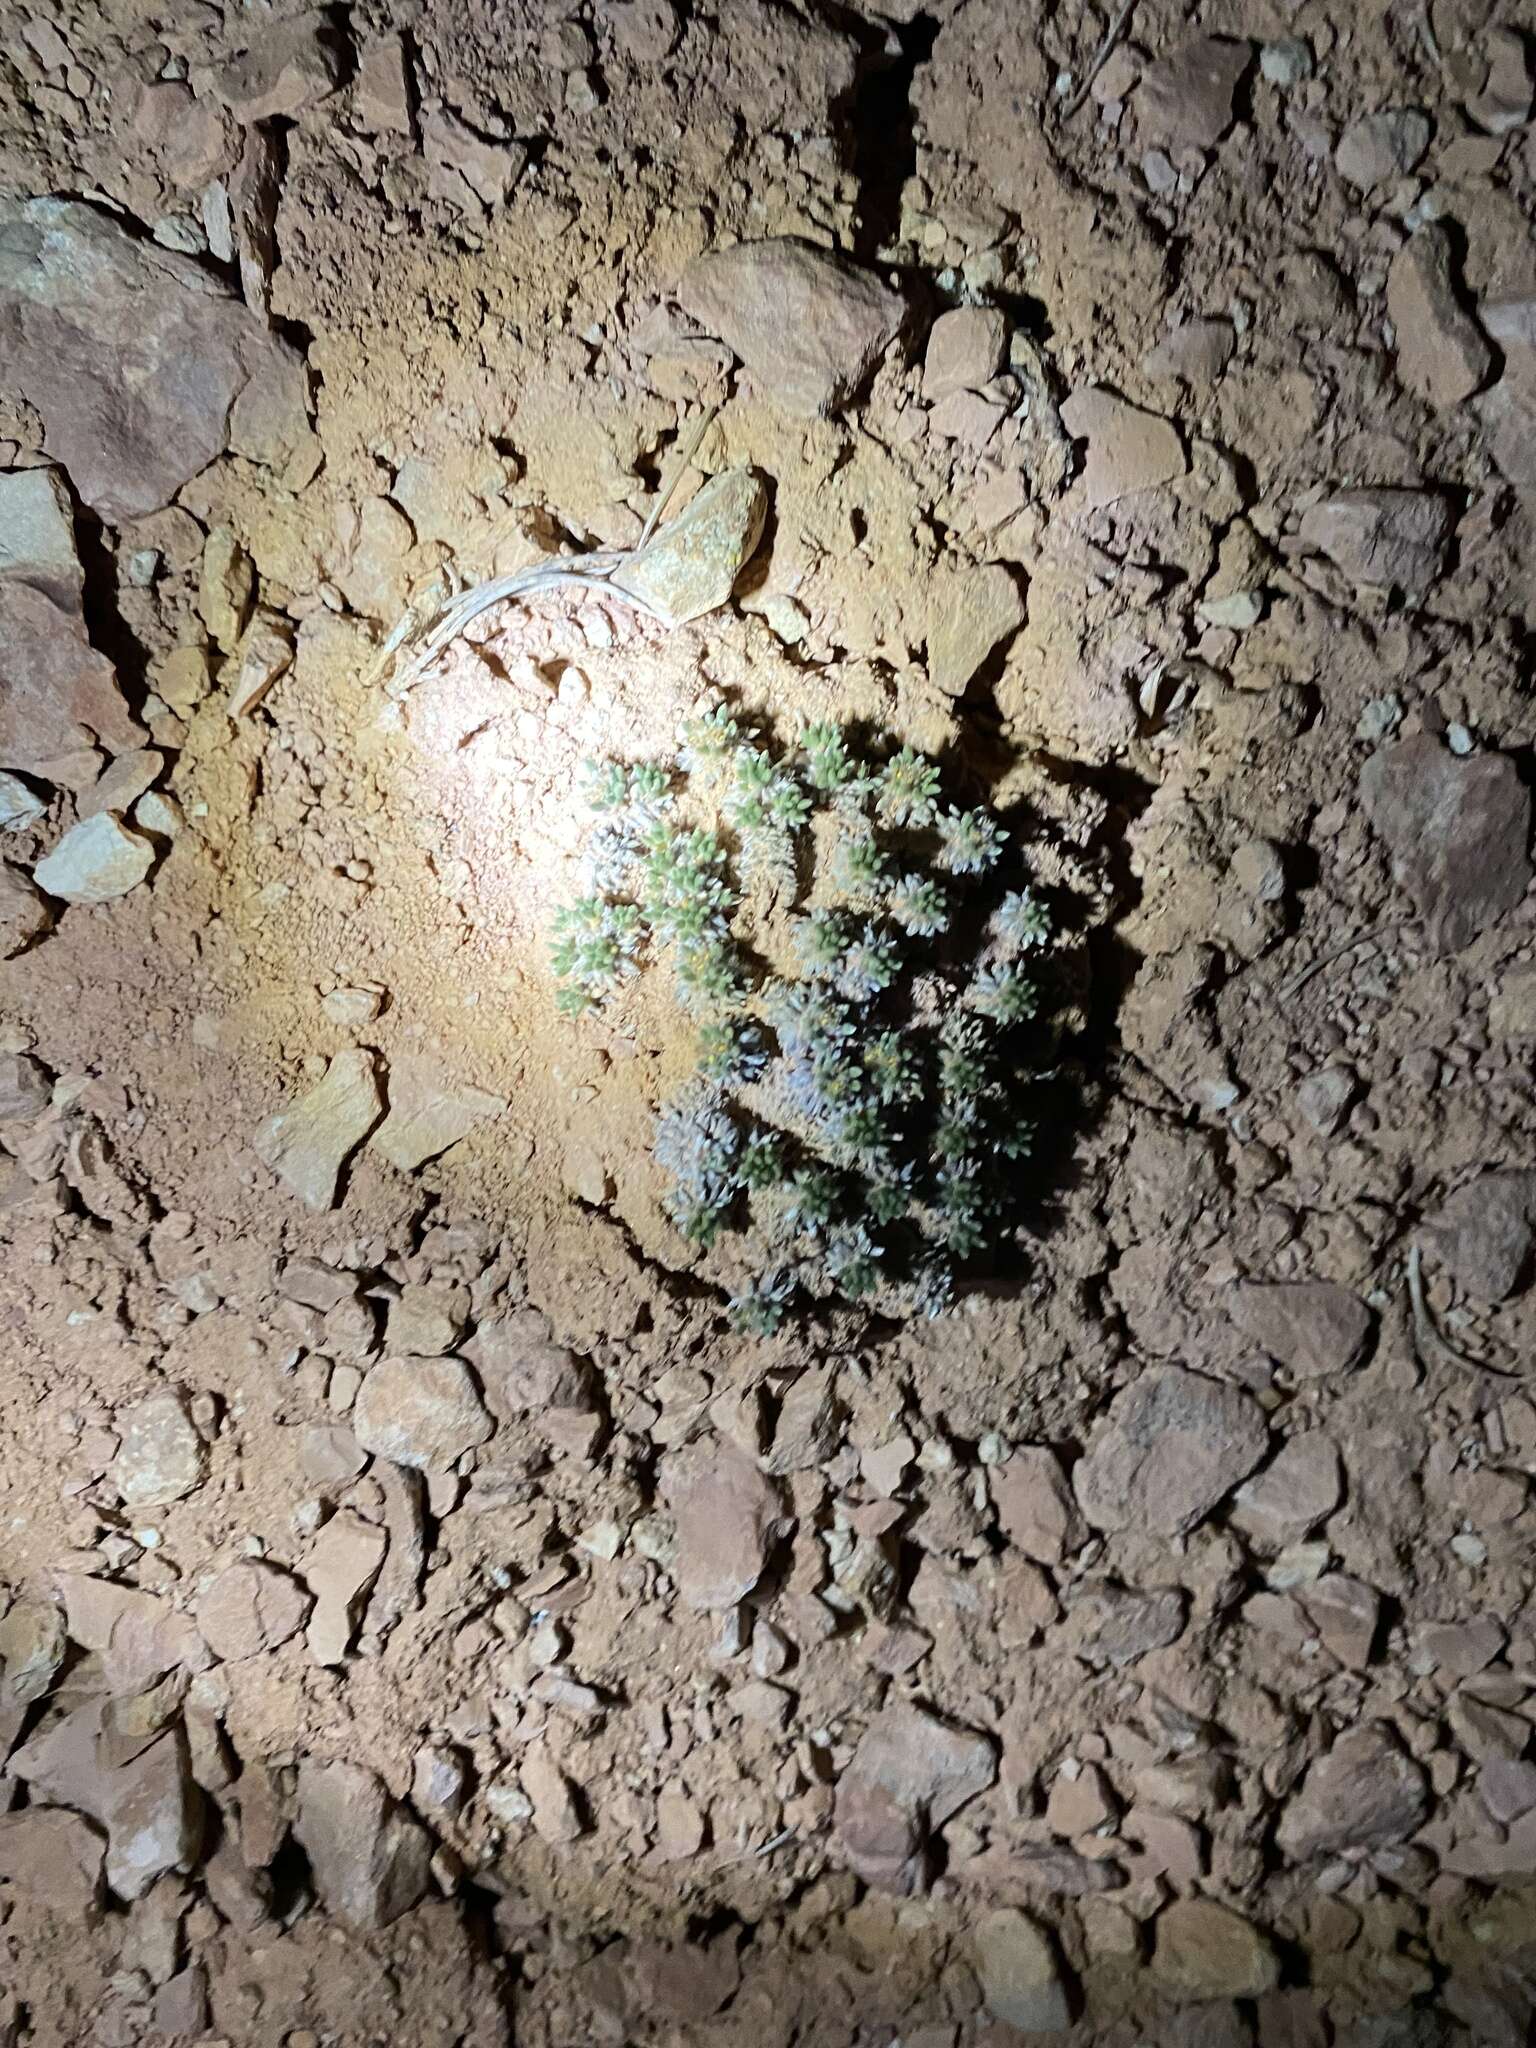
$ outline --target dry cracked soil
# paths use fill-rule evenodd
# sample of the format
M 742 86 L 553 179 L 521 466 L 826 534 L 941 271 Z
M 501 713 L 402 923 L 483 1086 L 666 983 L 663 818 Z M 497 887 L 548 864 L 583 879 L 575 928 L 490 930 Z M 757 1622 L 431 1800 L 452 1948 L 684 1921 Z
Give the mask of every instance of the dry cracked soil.
M 1536 710 L 1536 40 L 1517 0 L 546 0 L 2 0 L 0 49 L 0 2041 L 4 2046 L 994 2048 L 1045 2037 L 1109 2048 L 1520 2048 L 1536 2026 L 1536 900 L 1529 847 Z M 1061 927 L 1060 1094 L 1021 1177 L 1022 1227 L 938 1320 L 902 1324 L 819 1301 L 772 1338 L 734 1333 L 647 1155 L 679 1049 L 638 993 L 575 1025 L 556 1015 L 546 929 L 568 885 L 583 755 L 649 756 L 712 691 L 782 739 L 807 719 L 857 720 L 937 753 L 1033 845 Z M 396 622 L 444 586 L 636 542 L 656 494 L 711 411 L 670 513 L 725 468 L 756 473 L 769 519 L 727 605 L 670 630 L 600 587 L 493 610 L 407 689 L 381 654 Z

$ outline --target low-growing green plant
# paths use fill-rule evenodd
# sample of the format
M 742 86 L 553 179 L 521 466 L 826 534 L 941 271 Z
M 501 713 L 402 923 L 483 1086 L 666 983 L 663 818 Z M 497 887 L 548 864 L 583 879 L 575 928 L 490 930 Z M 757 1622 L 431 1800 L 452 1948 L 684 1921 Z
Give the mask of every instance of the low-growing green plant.
M 561 1010 L 575 1017 L 612 1000 L 645 967 L 666 964 L 678 1004 L 694 1016 L 691 1081 L 659 1114 L 653 1154 L 666 1179 L 665 1209 L 679 1232 L 706 1252 L 728 1238 L 752 1277 L 728 1302 L 732 1323 L 751 1334 L 772 1334 L 800 1300 L 834 1296 L 890 1314 L 940 1314 L 952 1302 L 956 1269 L 1000 1244 L 1020 1203 L 1016 1162 L 1028 1156 L 1032 1134 L 1025 1097 L 1038 1071 L 1038 976 L 1030 967 L 1051 936 L 1051 921 L 1006 830 L 989 810 L 944 803 L 941 767 L 908 745 L 859 749 L 837 724 L 812 723 L 782 752 L 724 702 L 709 702 L 686 723 L 674 762 L 589 763 L 585 790 L 595 818 L 587 849 L 591 890 L 556 913 L 551 948 Z

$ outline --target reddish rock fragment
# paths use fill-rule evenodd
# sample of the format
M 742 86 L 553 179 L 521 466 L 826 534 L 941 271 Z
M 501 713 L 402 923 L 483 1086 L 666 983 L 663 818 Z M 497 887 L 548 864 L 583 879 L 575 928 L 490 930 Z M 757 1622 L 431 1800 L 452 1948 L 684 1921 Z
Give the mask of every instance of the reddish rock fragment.
M 1135 406 L 1102 387 L 1087 386 L 1074 391 L 1060 408 L 1062 422 L 1074 439 L 1085 439 L 1088 445 L 1083 474 L 1078 487 L 1087 509 L 1101 508 L 1183 476 L 1188 465 L 1178 433 L 1166 420 Z
M 1008 324 L 1003 312 L 985 307 L 959 307 L 940 315 L 930 331 L 925 354 L 922 387 L 924 397 L 930 404 L 961 390 L 980 390 L 1003 368 L 1007 353 Z
M 440 1471 L 489 1438 L 496 1427 L 481 1402 L 474 1378 L 457 1357 L 383 1358 L 368 1371 L 353 1408 L 353 1430 L 362 1449 L 410 1468 Z
M 1294 1861 L 1381 1848 L 1405 1840 L 1423 1821 L 1428 1803 L 1424 1773 L 1384 1727 L 1370 1726 L 1345 1732 L 1325 1755 L 1313 1762 L 1283 1811 L 1276 1837 L 1280 1849 Z
M 1431 223 L 1415 233 L 1394 257 L 1388 276 L 1387 305 L 1396 335 L 1398 374 L 1405 386 L 1438 410 L 1448 408 L 1470 397 L 1486 380 L 1493 363 L 1491 348 L 1457 296 L 1451 243 L 1445 227 Z
M 1531 797 L 1511 759 L 1493 752 L 1459 758 L 1425 733 L 1381 749 L 1368 760 L 1360 776 L 1360 792 L 1368 817 L 1392 856 L 1394 876 L 1412 900 L 1437 953 L 1456 952 L 1514 908 L 1530 883 Z
M 1507 1299 L 1528 1275 L 1536 1239 L 1536 1170 L 1487 1171 L 1454 1192 L 1421 1230 L 1428 1248 L 1445 1264 L 1459 1287 L 1476 1299 L 1492 1303 Z
M 1298 530 L 1302 548 L 1327 555 L 1350 581 L 1366 587 L 1394 587 L 1410 591 L 1425 590 L 1437 577 L 1451 529 L 1451 512 L 1446 499 L 1438 493 L 1399 488 L 1344 490 L 1307 508 Z
M 0 1884 L 9 1884 L 51 1910 L 74 1921 L 93 1919 L 100 1904 L 106 1845 L 103 1836 L 83 1816 L 63 1808 L 35 1807 L 0 1817 Z
M 196 1623 L 210 1650 L 225 1661 L 243 1660 L 276 1648 L 296 1634 L 304 1624 L 312 1605 L 311 1597 L 288 1573 L 260 1560 L 243 1560 L 217 1575 L 199 1597 L 195 1610 Z
M 248 125 L 279 117 L 292 119 L 334 89 L 341 75 L 342 63 L 327 10 L 317 10 L 263 25 L 248 49 L 222 67 L 213 81 L 216 94 L 240 122 Z
M 113 664 L 90 646 L 78 614 L 61 608 L 52 597 L 20 580 L 0 579 L 0 644 L 5 650 L 4 688 L 0 690 L 0 765 L 53 780 L 48 771 L 56 760 L 79 749 L 89 734 L 115 752 L 137 747 L 144 736 L 120 692 Z
M 778 1489 L 743 1452 L 725 1440 L 716 1439 L 670 1456 L 663 1466 L 662 1493 L 677 1525 L 677 1576 L 685 1601 L 701 1611 L 720 1611 L 737 1605 L 758 1585 L 772 1548 L 785 1526 Z
M 106 520 L 121 523 L 158 510 L 223 450 L 232 432 L 253 460 L 279 459 L 284 452 L 242 432 L 242 403 L 274 381 L 289 381 L 299 358 L 199 263 L 126 231 L 107 212 L 77 199 L 39 198 L 0 205 L 0 355 L 11 381 L 44 418 L 47 451 L 63 465 L 80 497 Z
M 1149 1369 L 1118 1396 L 1073 1475 L 1078 1502 L 1089 1522 L 1100 1529 L 1140 1528 L 1171 1536 L 1191 1529 L 1261 1461 L 1268 1444 L 1268 1429 L 1258 1405 L 1242 1390 L 1174 1366 Z
M 727 343 L 769 395 L 793 413 L 813 416 L 834 410 L 855 395 L 905 317 L 902 299 L 869 274 L 828 253 L 783 237 L 708 253 L 689 266 L 678 287 L 677 298 L 699 326 Z
M 431 1838 L 420 1824 L 401 1811 L 374 1773 L 351 1763 L 307 1760 L 299 1766 L 298 1811 L 292 1830 L 309 1859 L 319 1897 L 330 1912 L 349 1926 L 370 1931 L 388 1924 L 423 1898 L 428 1886 Z
M 1029 1445 L 1021 1447 L 990 1473 L 990 1488 L 1000 1527 L 1009 1541 L 1029 1559 L 1053 1567 L 1085 1540 L 1087 1531 L 1056 1453 L 1045 1445 Z
M 1137 114 L 1137 141 L 1143 150 L 1159 148 L 1174 158 L 1186 150 L 1213 148 L 1232 124 L 1234 91 L 1251 61 L 1252 47 L 1247 42 L 1206 36 L 1189 38 L 1170 53 L 1147 66 L 1134 89 L 1132 101 Z
M 1271 1464 L 1237 1489 L 1229 1519 L 1252 1542 L 1277 1551 L 1303 1538 L 1337 1507 L 1342 1496 L 1341 1462 L 1335 1443 L 1321 1432 L 1313 1431 L 1287 1441 Z
M 1066 1645 L 1089 1665 L 1122 1668 L 1176 1641 L 1183 1632 L 1188 1610 L 1188 1596 L 1175 1587 L 1146 1591 L 1123 1587 L 1107 1580 L 1089 1580 L 1074 1592 L 1068 1607 L 1065 1635 Z
M 880 1889 L 906 1895 L 926 1888 L 926 1848 L 929 1838 L 968 1801 L 995 1782 L 997 1767 L 995 1744 L 980 1732 L 954 1728 L 919 1707 L 904 1702 L 887 1706 L 868 1726 L 838 1784 L 834 1812 L 835 1833 L 851 1866 L 866 1882 Z
M 1260 1349 L 1302 1379 L 1333 1377 L 1348 1371 L 1360 1361 L 1372 1329 L 1371 1311 L 1350 1290 L 1331 1282 L 1246 1283 L 1233 1289 L 1227 1300 L 1227 1311 L 1238 1328 Z
M 320 1530 L 304 1563 L 304 1576 L 316 1601 L 307 1632 L 311 1656 L 320 1665 L 340 1664 L 350 1642 L 362 1598 L 377 1576 L 389 1542 L 385 1532 L 349 1509 L 337 1514 Z

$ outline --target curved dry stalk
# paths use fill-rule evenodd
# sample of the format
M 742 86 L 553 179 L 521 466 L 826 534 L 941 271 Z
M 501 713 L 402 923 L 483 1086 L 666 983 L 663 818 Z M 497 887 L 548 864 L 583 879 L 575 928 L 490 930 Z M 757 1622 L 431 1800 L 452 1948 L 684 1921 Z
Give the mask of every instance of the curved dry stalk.
M 1113 18 L 1081 82 L 1062 108 L 1058 118 L 1063 124 L 1075 115 L 1085 101 L 1094 81 L 1126 32 L 1138 0 L 1124 0 Z
M 418 618 L 413 607 L 389 635 L 369 675 L 374 681 L 403 650 L 410 649 L 397 686 L 403 692 L 474 620 L 495 605 L 561 587 L 596 588 L 668 625 L 674 622 L 639 593 L 614 585 L 613 576 L 647 547 L 719 409 L 711 408 L 700 418 L 663 488 L 659 490 L 634 547 L 600 549 L 544 562 L 465 588 L 429 620 Z

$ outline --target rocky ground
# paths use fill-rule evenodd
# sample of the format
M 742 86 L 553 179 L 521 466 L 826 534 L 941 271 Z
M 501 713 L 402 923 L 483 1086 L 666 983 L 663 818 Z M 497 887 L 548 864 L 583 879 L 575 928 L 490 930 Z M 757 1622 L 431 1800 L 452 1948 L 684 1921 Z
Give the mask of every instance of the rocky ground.
M 1536 49 L 1513 0 L 1140 0 L 1139 6 L 611 0 L 360 0 L 350 7 L 13 0 L 0 11 L 0 1320 L 0 2041 L 20 2044 L 741 2043 L 743 2048 L 999 2048 L 1021 2037 L 1304 2048 L 1526 2042 L 1536 2021 L 1536 1347 L 1531 644 L 1536 628 Z M 544 938 L 573 851 L 572 778 L 586 752 L 645 756 L 711 688 L 783 734 L 805 717 L 857 717 L 947 756 L 1031 844 L 1065 929 L 1067 1090 L 1033 1165 L 1031 1229 L 949 1317 L 901 1327 L 828 1311 L 768 1341 L 733 1335 L 662 1208 L 648 1140 L 676 1047 L 643 1006 L 575 1027 L 556 1018 Z M 680 498 L 729 465 L 757 471 L 772 509 L 731 607 L 671 632 L 600 592 L 501 610 L 407 691 L 378 655 L 432 585 L 636 540 L 661 478 L 715 405 Z

